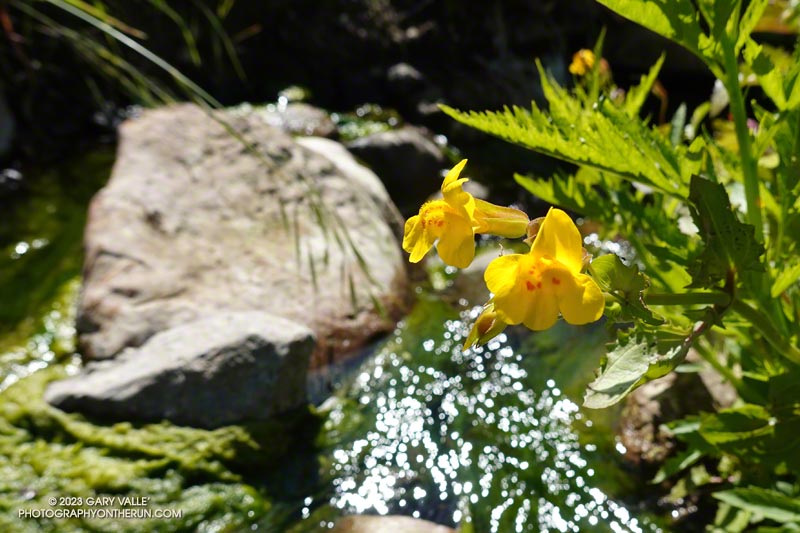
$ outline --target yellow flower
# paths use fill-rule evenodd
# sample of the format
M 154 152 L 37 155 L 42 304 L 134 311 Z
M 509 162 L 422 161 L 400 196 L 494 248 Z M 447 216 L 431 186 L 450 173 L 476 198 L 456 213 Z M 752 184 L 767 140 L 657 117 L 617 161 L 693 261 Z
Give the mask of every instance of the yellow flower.
M 481 346 L 485 344 L 490 340 L 498 335 L 506 328 L 507 324 L 498 318 L 493 302 L 491 299 L 484 307 L 481 313 L 476 320 L 467 337 L 463 346 L 464 351 L 475 345 Z
M 585 49 L 581 49 L 573 55 L 572 62 L 569 66 L 569 72 L 577 76 L 582 76 L 591 71 L 594 66 L 595 60 L 595 55 L 591 50 Z
M 418 213 L 406 221 L 404 232 L 403 249 L 410 253 L 410 261 L 414 263 L 419 262 L 438 240 L 437 251 L 446 264 L 460 268 L 465 268 L 473 261 L 475 250 L 474 234 L 479 233 L 490 233 L 505 237 L 516 238 L 525 234 L 528 221 L 527 215 L 519 210 L 499 206 L 477 199 L 462 189 L 462 184 L 469 180 L 458 177 L 468 160 L 463 160 L 448 172 L 441 186 L 442 199 L 425 202 Z
M 568 215 L 559 209 L 551 208 L 541 225 L 529 253 L 503 256 L 492 261 L 487 268 L 484 275 L 488 288 L 494 295 L 494 310 L 499 320 L 508 324 L 522 323 L 532 330 L 545 330 L 554 325 L 560 313 L 569 324 L 585 324 L 598 320 L 603 314 L 605 302 L 603 293 L 591 277 L 583 273 L 584 255 L 580 233 Z

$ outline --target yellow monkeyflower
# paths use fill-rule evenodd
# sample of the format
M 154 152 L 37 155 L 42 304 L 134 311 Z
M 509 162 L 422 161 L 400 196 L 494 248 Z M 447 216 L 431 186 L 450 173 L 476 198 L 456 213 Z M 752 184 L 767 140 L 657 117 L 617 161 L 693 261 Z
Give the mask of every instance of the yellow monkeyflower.
M 506 328 L 507 324 L 498 318 L 493 302 L 491 299 L 484 307 L 481 313 L 476 320 L 467 337 L 463 346 L 465 351 L 469 348 L 476 345 L 480 346 L 485 344 L 490 340 L 498 335 Z
M 602 316 L 605 303 L 603 293 L 591 277 L 583 273 L 584 255 L 580 233 L 570 217 L 562 210 L 551 208 L 541 224 L 529 253 L 506 255 L 493 260 L 486 269 L 484 277 L 489 289 L 494 295 L 494 311 L 498 319 L 508 324 L 523 324 L 533 330 L 545 330 L 554 325 L 560 313 L 568 323 L 579 325 L 596 321 Z
M 410 261 L 414 263 L 419 262 L 438 240 L 437 251 L 446 264 L 460 268 L 465 268 L 472 262 L 475 252 L 474 234 L 479 233 L 489 233 L 505 237 L 516 238 L 525 235 L 528 219 L 527 215 L 521 211 L 511 208 L 498 206 L 475 198 L 462 189 L 462 184 L 469 180 L 458 177 L 468 160 L 463 160 L 448 172 L 441 186 L 442 199 L 429 201 L 422 205 L 418 214 L 408 219 L 405 225 L 403 243 L 403 249 L 410 253 Z
M 595 55 L 591 50 L 585 49 L 581 49 L 573 55 L 572 61 L 568 68 L 570 73 L 577 76 L 583 76 L 593 69 L 595 62 Z

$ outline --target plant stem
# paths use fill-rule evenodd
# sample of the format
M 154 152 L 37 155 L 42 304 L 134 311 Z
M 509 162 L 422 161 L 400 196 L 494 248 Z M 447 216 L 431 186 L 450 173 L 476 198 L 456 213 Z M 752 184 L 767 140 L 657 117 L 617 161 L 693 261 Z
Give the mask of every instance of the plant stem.
M 766 316 L 759 311 L 748 304 L 740 300 L 735 300 L 730 307 L 741 316 L 746 319 L 762 334 L 769 344 L 778 351 L 781 355 L 794 362 L 800 364 L 800 349 L 789 342 L 775 327 Z
M 747 214 L 748 222 L 754 226 L 756 238 L 759 242 L 764 242 L 764 230 L 762 220 L 759 181 L 757 173 L 757 162 L 752 151 L 749 129 L 747 125 L 747 115 L 739 80 L 739 71 L 734 42 L 729 39 L 724 39 L 722 43 L 725 63 L 725 78 L 724 83 L 730 97 L 730 109 L 733 116 L 742 167 L 747 208 Z
M 684 293 L 645 293 L 644 300 L 647 305 L 665 306 L 678 305 L 695 305 L 708 304 L 726 306 L 730 303 L 732 297 L 728 294 L 723 292 L 688 292 Z

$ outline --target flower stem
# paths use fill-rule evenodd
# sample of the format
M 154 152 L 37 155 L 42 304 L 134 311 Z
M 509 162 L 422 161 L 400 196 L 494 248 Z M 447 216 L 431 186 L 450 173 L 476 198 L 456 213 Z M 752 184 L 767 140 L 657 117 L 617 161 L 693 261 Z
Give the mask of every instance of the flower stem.
M 790 343 L 775 327 L 766 316 L 759 311 L 748 304 L 740 300 L 735 300 L 730 307 L 741 316 L 749 321 L 779 353 L 788 359 L 796 363 L 800 364 L 800 349 Z
M 745 105 L 739 81 L 739 69 L 735 49 L 735 43 L 728 39 L 724 39 L 722 43 L 725 67 L 725 77 L 724 84 L 728 92 L 730 100 L 730 110 L 734 120 L 735 131 L 739 148 L 739 153 L 741 161 L 747 207 L 747 219 L 755 228 L 756 239 L 760 242 L 764 242 L 764 230 L 762 220 L 759 181 L 757 173 L 757 161 L 752 153 L 752 149 Z

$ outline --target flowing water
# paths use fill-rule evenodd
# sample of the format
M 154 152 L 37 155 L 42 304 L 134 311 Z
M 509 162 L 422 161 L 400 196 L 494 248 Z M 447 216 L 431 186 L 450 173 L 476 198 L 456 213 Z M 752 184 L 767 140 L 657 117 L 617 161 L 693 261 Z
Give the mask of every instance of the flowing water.
M 587 413 L 578 406 L 580 394 L 598 363 L 604 340 L 603 327 L 575 328 L 563 325 L 533 336 L 511 329 L 484 348 L 462 352 L 460 345 L 477 310 L 458 311 L 430 289 L 420 290 L 416 308 L 362 365 L 340 383 L 337 392 L 319 406 L 271 423 L 208 431 L 157 424 L 107 423 L 50 409 L 40 397 L 47 382 L 76 371 L 79 361 L 74 355 L 74 303 L 79 290 L 80 242 L 88 199 L 108 175 L 113 154 L 104 150 L 75 158 L 58 170 L 30 177 L 30 190 L 4 210 L 0 235 L 0 531 L 230 531 L 251 530 L 301 533 L 328 530 L 339 516 L 357 513 L 410 515 L 475 532 L 548 531 L 657 531 L 660 525 L 639 508 L 638 484 L 621 466 L 611 428 L 613 413 Z M 48 508 L 48 497 L 87 498 L 102 495 L 149 497 L 152 507 L 172 510 L 172 519 L 133 520 L 30 518 L 20 511 Z

